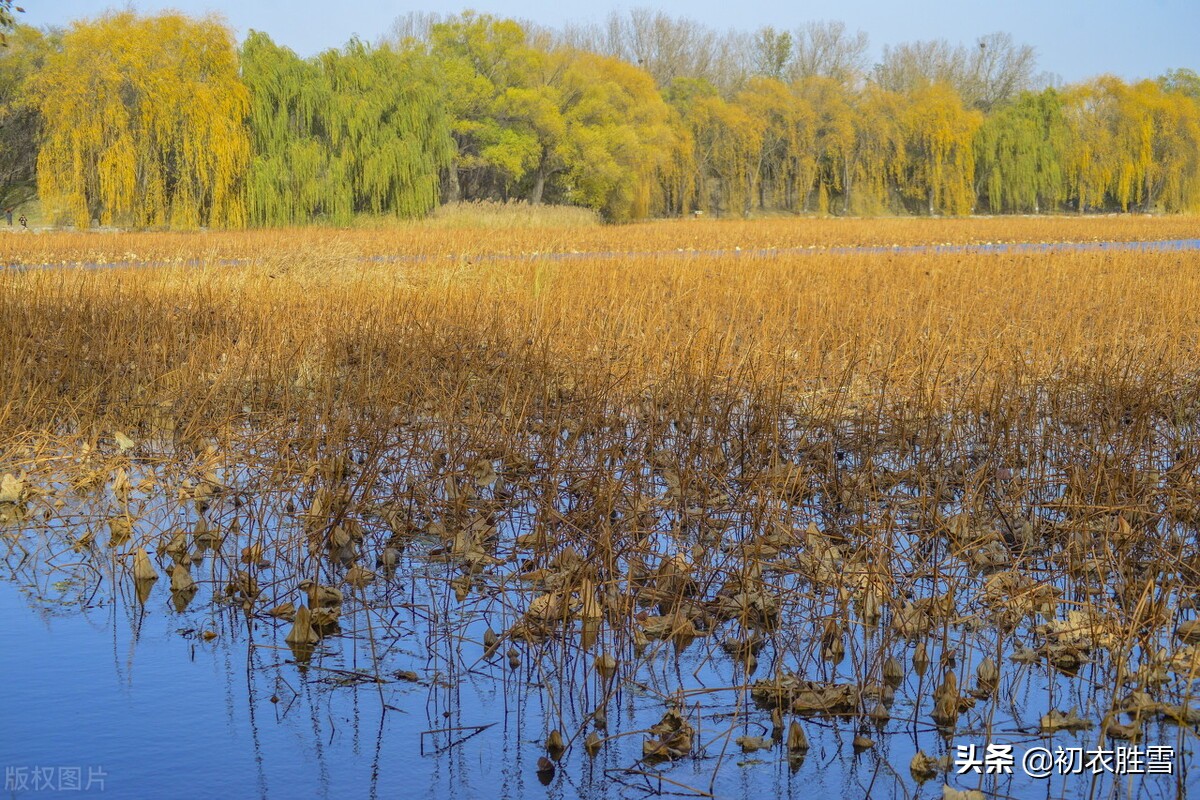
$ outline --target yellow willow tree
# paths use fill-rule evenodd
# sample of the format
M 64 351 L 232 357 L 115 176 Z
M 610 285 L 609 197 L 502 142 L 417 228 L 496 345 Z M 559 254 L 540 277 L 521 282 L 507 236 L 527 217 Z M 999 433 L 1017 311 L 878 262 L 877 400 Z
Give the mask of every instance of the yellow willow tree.
M 736 104 L 759 123 L 762 129 L 761 146 L 757 159 L 756 174 L 757 206 L 761 209 L 772 207 L 795 210 L 799 200 L 813 183 L 817 169 L 815 136 L 816 122 L 813 109 L 804 99 L 794 95 L 785 84 L 774 78 L 752 77 L 736 98 Z
M 693 210 L 697 191 L 696 144 L 690 128 L 686 123 L 679 109 L 668 105 L 668 125 L 672 133 L 673 146 L 659 173 L 660 203 L 651 212 L 667 216 L 687 214 Z
M 1160 84 L 1146 80 L 1130 85 L 1113 78 L 1102 78 L 1101 82 L 1107 91 L 1117 99 L 1117 113 L 1113 119 L 1115 145 L 1118 156 L 1112 193 L 1124 212 L 1134 204 L 1146 210 L 1182 211 L 1197 207 L 1200 172 L 1200 123 L 1195 102 L 1180 92 L 1165 92 Z
M 1200 99 L 1195 99 L 1180 91 L 1167 91 L 1157 94 L 1152 103 L 1155 136 L 1153 157 L 1146 178 L 1145 203 L 1148 208 L 1160 208 L 1167 212 L 1200 211 Z
M 1115 124 L 1113 131 L 1118 158 L 1112 193 L 1123 211 L 1128 211 L 1129 207 L 1142 201 L 1147 176 L 1153 165 L 1155 131 L 1152 109 L 1155 99 L 1149 93 L 1156 94 L 1160 91 L 1156 85 L 1148 80 L 1141 85 L 1149 91 L 1143 94 L 1137 86 L 1129 86 L 1119 79 L 1109 76 L 1098 79 L 1104 90 L 1116 99 L 1117 113 L 1112 120 Z
M 43 120 L 43 136 L 38 159 L 38 188 L 45 207 L 83 227 L 95 219 L 107 225 L 194 227 L 200 225 L 235 227 L 245 225 L 242 183 L 250 156 L 245 122 L 249 97 L 239 78 L 235 43 L 231 31 L 215 17 L 196 19 L 172 12 L 148 17 L 124 11 L 73 24 L 36 79 L 34 90 Z
M 957 93 L 948 84 L 938 83 L 919 88 L 911 97 L 908 119 L 909 165 L 908 191 L 912 197 L 926 203 L 929 213 L 967 214 L 971 212 L 975 196 L 973 182 L 975 167 L 973 142 L 976 133 L 982 123 L 982 114 L 964 107 Z
M 832 201 L 835 194 L 844 194 L 849 181 L 849 170 L 855 143 L 854 113 L 850 103 L 850 93 L 844 85 L 835 79 L 819 76 L 811 76 L 794 83 L 793 90 L 799 101 L 809 104 L 814 113 L 812 141 L 815 151 L 815 185 L 817 196 L 816 210 L 823 215 L 831 212 L 833 206 Z M 814 183 L 810 179 L 804 188 L 804 211 L 810 210 L 809 200 Z
M 1120 151 L 1114 132 L 1120 112 L 1118 99 L 1098 81 L 1074 87 L 1064 95 L 1064 115 L 1070 135 L 1065 159 L 1070 189 L 1076 200 L 1079 213 L 1083 213 L 1089 208 L 1104 208 L 1110 189 L 1114 184 L 1120 158 Z
M 715 178 L 720 189 L 720 198 L 724 200 L 723 211 L 746 216 L 751 212 L 758 154 L 761 150 L 762 132 L 759 122 L 741 108 L 716 96 L 701 97 L 695 104 L 691 118 L 692 132 L 698 151 L 704 151 L 704 161 Z
M 746 214 L 750 211 L 757 164 L 762 145 L 761 125 L 739 106 L 724 101 L 713 86 L 705 81 L 689 78 L 680 78 L 673 81 L 667 93 L 667 99 L 678 112 L 693 147 L 691 162 L 693 167 L 695 203 L 684 203 L 703 211 L 717 210 L 726 213 Z
M 903 182 L 906 166 L 905 130 L 902 123 L 906 115 L 905 96 L 885 89 L 871 82 L 855 99 L 854 109 L 855 140 L 853 166 L 845 188 L 844 213 L 877 214 L 889 210 L 892 190 Z
M 563 199 L 595 209 L 612 222 L 648 217 L 652 209 L 663 206 L 660 178 L 670 169 L 672 152 L 679 146 L 669 110 L 648 73 L 619 60 L 581 52 L 572 52 L 559 84 L 565 130 L 553 160 L 562 162 Z

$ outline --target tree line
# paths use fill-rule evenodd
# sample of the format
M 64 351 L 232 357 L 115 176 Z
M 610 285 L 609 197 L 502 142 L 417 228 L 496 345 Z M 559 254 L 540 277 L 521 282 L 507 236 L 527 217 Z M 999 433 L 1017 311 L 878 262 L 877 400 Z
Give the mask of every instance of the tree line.
M 349 221 L 362 214 L 420 217 L 442 201 L 520 199 L 585 206 L 613 221 L 694 213 L 946 214 L 1132 210 L 1175 212 L 1200 210 L 1200 76 L 1186 68 L 1132 84 L 1110 76 L 1062 87 L 1037 74 L 1035 52 L 1004 34 L 987 35 L 968 47 L 935 40 L 885 47 L 879 64 L 867 63 L 868 40 L 839 23 L 813 22 L 795 32 L 722 33 L 659 12 L 636 10 L 595 25 L 555 29 L 470 12 L 448 17 L 409 15 L 375 45 L 358 40 L 306 59 L 255 31 L 239 46 L 231 30 L 217 17 L 117 12 L 55 30 L 13 29 L 0 56 L 0 199 L 7 207 L 37 195 L 50 219 L 69 224 L 242 227 Z

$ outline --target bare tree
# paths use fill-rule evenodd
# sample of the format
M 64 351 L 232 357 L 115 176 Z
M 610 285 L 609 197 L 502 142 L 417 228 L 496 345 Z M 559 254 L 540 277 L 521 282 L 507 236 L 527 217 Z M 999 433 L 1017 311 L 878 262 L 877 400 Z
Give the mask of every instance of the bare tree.
M 594 23 L 582 24 L 568 22 L 556 30 L 553 43 L 556 48 L 561 48 L 594 53 L 610 56 L 616 56 L 619 47 L 609 43 L 607 25 L 598 25 Z
M 601 24 L 565 26 L 554 38 L 558 44 L 622 59 L 646 69 L 660 86 L 667 87 L 677 77 L 693 77 L 708 81 L 724 92 L 734 91 L 742 84 L 751 70 L 749 59 L 753 46 L 748 36 L 735 32 L 719 33 L 694 21 L 646 8 L 637 8 L 625 14 L 614 12 Z
M 1036 51 L 1030 45 L 1017 45 L 1008 33 L 993 33 L 979 38 L 974 48 L 953 45 L 944 39 L 904 43 L 894 47 L 884 46 L 882 62 L 874 68 L 873 79 L 885 89 L 898 92 L 910 92 L 925 84 L 943 82 L 952 85 L 966 104 L 986 111 L 1015 97 L 1018 93 L 1035 86 Z
M 793 57 L 794 40 L 790 33 L 777 31 L 774 27 L 766 26 L 755 33 L 753 39 L 753 70 L 755 74 L 780 80 L 784 78 L 792 63 Z
M 874 67 L 873 78 L 884 89 L 895 92 L 907 93 L 927 84 L 943 82 L 948 83 L 961 91 L 967 70 L 965 49 L 960 46 L 956 47 L 944 39 L 903 43 L 895 46 L 884 45 L 881 62 Z
M 998 32 L 981 37 L 971 57 L 964 95 L 971 98 L 973 104 L 985 111 L 1015 98 L 1022 90 L 1033 88 L 1036 52 L 1032 46 L 1016 44 L 1010 34 Z
M 388 34 L 383 37 L 382 43 L 400 45 L 407 41 L 413 41 L 421 43 L 428 43 L 434 26 L 446 20 L 444 15 L 434 12 L 413 11 L 397 17 L 394 21 Z
M 717 47 L 717 34 L 693 21 L 682 18 L 673 18 L 661 12 L 640 8 L 630 12 L 625 30 L 624 42 L 630 60 L 643 66 L 662 85 L 668 85 L 674 78 L 686 75 L 701 77 L 710 74 Z
M 849 32 L 844 23 L 837 21 L 812 21 L 795 33 L 795 52 L 792 68 L 793 77 L 798 79 L 815 76 L 831 78 L 846 86 L 857 84 L 867 72 L 867 52 L 869 45 L 868 35 L 862 31 Z

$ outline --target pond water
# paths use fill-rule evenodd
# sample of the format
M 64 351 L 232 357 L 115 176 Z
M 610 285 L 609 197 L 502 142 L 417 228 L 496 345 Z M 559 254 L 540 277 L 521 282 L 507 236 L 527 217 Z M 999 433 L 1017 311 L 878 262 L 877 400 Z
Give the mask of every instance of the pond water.
M 657 796 L 938 798 L 946 785 L 995 797 L 1187 797 L 1200 790 L 1188 668 L 1146 679 L 1176 712 L 1149 712 L 1137 743 L 1105 737 L 1096 723 L 1129 692 L 1126 669 L 1147 668 L 1143 647 L 1118 668 L 1101 638 L 1121 631 L 1046 630 L 1046 619 L 1020 610 L 1000 634 L 989 623 L 1015 600 L 988 598 L 1008 571 L 969 569 L 917 536 L 893 531 L 887 541 L 907 576 L 889 589 L 878 615 L 821 584 L 852 586 L 852 543 L 816 529 L 771 539 L 772 552 L 745 569 L 750 521 L 729 510 L 704 523 L 666 527 L 618 557 L 621 569 L 650 599 L 620 618 L 620 597 L 599 593 L 606 612 L 590 615 L 584 582 L 596 575 L 566 538 L 531 542 L 539 513 L 477 460 L 397 518 L 399 499 L 415 490 L 400 477 L 372 488 L 392 504 L 363 504 L 346 540 L 336 543 L 341 526 L 312 523 L 331 500 L 301 487 L 279 491 L 279 474 L 241 466 L 208 473 L 209 493 L 156 460 L 115 451 L 105 456 L 107 480 L 89 496 L 50 477 L 8 506 L 0 538 L 0 672 L 6 684 L 0 710 L 0 763 L 5 769 L 5 797 L 81 791 L 116 797 L 236 797 L 635 798 Z M 337 619 L 313 645 L 289 644 L 290 617 L 278 605 L 324 607 L 301 576 L 314 575 L 339 593 Z M 930 715 L 944 681 L 957 680 L 957 709 L 949 725 L 935 725 Z M 1050 710 L 1079 711 L 1088 728 L 1050 734 L 1038 720 Z M 130 575 L 138 544 L 148 547 L 157 581 L 137 583 Z M 661 493 L 674 491 L 668 468 L 626 476 Z M 990 744 L 1005 747 L 988 760 L 998 773 L 956 772 Z M 1046 573 L 1040 580 L 1066 597 L 1087 596 L 1073 578 Z M 1028 754 L 1036 749 L 1064 760 L 1031 778 Z M 691 610 L 689 635 L 678 635 L 683 618 L 656 614 L 672 602 Z M 919 777 L 909 766 L 918 750 L 943 761 Z M 989 689 L 978 676 L 991 655 L 1000 672 Z M 197 586 L 171 591 L 181 563 Z M 759 610 L 739 618 L 721 611 L 733 601 Z M 533 619 L 536 607 L 562 601 L 563 612 Z M 352 577 L 358 564 L 377 564 L 369 582 Z M 676 635 L 643 637 L 665 618 Z M 809 745 L 790 749 L 795 721 Z M 665 586 L 700 581 L 664 600 Z M 353 557 L 320 553 L 325 546 L 350 548 Z M 1169 631 L 1152 641 L 1176 652 Z M 750 583 L 778 605 L 751 598 Z M 694 562 L 670 571 L 682 551 Z M 925 614 L 908 632 L 904 615 Z M 302 547 L 318 528 L 321 546 Z M 563 747 L 546 747 L 556 730 Z
M 662 257 L 703 258 L 743 257 L 767 258 L 831 255 L 886 254 L 905 256 L 932 254 L 980 254 L 991 255 L 1068 253 L 1073 252 L 1183 252 L 1200 250 L 1200 238 L 1135 241 L 1028 242 L 995 242 L 952 244 L 819 246 L 770 248 L 683 249 L 654 251 L 606 251 L 505 254 L 491 253 L 469 255 L 472 261 L 564 261 L 658 258 Z M 161 266 L 198 266 L 213 263 L 223 266 L 236 266 L 251 263 L 246 259 L 219 259 L 214 262 L 197 259 L 184 261 L 137 261 L 127 260 L 99 263 L 80 263 L 73 266 L 92 269 Z M 376 263 L 425 263 L 440 260 L 457 261 L 469 256 L 462 254 L 437 257 L 414 255 L 379 255 L 362 257 L 362 261 Z M 62 268 L 63 264 L 14 263 L 0 268 L 19 269 Z

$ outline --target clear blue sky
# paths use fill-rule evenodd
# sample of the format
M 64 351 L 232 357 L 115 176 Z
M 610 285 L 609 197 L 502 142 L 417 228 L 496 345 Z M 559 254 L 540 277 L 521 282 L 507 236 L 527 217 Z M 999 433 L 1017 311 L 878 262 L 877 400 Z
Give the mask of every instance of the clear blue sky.
M 400 2 L 357 0 L 174 0 L 140 0 L 131 4 L 101 0 L 24 0 L 24 23 L 64 25 L 74 19 L 98 14 L 109 8 L 130 6 L 142 12 L 171 8 L 191 13 L 215 11 L 225 16 L 241 38 L 250 29 L 262 30 L 304 56 L 344 44 L 353 34 L 372 42 L 388 31 L 395 17 L 411 11 L 456 12 L 468 7 L 498 15 L 530 19 L 546 25 L 600 20 L 610 11 L 645 6 L 688 17 L 719 29 L 734 27 L 749 31 L 765 25 L 790 30 L 811 19 L 841 19 L 850 29 L 862 29 L 870 35 L 875 56 L 882 45 L 918 39 L 943 38 L 968 43 L 983 34 L 1002 30 L 1037 48 L 1040 69 L 1055 73 L 1069 83 L 1107 72 L 1129 79 L 1155 76 L 1172 67 L 1187 67 L 1200 71 L 1200 0 L 842 0 L 838 3 L 792 2 L 785 0 L 668 0 L 664 2 L 609 3 L 605 0 L 481 0 L 461 6 L 415 0 Z

